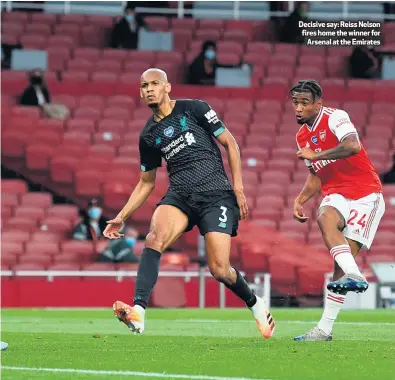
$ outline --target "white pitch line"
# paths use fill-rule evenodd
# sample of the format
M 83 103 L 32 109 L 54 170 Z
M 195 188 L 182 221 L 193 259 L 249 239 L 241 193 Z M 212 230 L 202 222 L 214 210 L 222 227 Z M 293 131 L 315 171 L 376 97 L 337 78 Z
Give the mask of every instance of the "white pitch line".
M 154 378 L 176 379 L 199 380 L 272 380 L 270 379 L 240 378 L 236 377 L 226 377 L 212 376 L 198 375 L 176 374 L 159 373 L 151 372 L 125 371 L 96 370 L 52 368 L 19 367 L 9 366 L 1 366 L 2 369 L 6 369 L 10 370 L 21 371 L 47 372 L 54 373 L 69 373 L 82 374 L 99 375 L 122 376 L 136 376 Z
M 237 323 L 251 323 L 251 320 L 224 320 L 206 319 L 208 320 L 200 319 L 177 319 L 175 320 L 169 320 L 169 322 L 190 323 L 222 323 L 226 322 Z M 368 326 L 377 325 L 384 326 L 395 326 L 395 323 L 389 322 L 336 322 L 336 325 L 345 325 Z M 313 324 L 318 322 L 316 321 L 310 321 L 288 320 L 277 320 L 276 323 L 277 325 L 282 324 Z
M 205 324 L 216 323 L 245 323 L 251 324 L 251 320 L 236 320 L 198 319 L 173 319 L 175 320 L 167 319 L 169 320 L 150 319 L 152 323 L 156 322 L 177 323 L 201 323 Z M 389 322 L 348 322 L 344 321 L 342 322 L 336 322 L 336 325 L 363 326 L 395 326 L 395 323 Z M 318 321 L 311 321 L 289 320 L 277 320 L 277 325 L 284 324 L 316 324 Z M 2 324 L 12 324 L 27 323 L 26 320 L 18 319 L 17 320 L 13 319 L 9 321 L 3 317 Z M 31 323 L 38 323 L 33 320 Z

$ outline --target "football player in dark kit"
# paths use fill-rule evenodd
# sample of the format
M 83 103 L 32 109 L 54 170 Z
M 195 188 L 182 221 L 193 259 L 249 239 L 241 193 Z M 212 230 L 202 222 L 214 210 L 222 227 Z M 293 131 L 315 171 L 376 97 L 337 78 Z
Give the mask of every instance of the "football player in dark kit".
M 113 306 L 115 316 L 129 327 L 134 333 L 142 333 L 144 329 L 145 310 L 151 293 L 157 280 L 161 253 L 185 232 L 190 230 L 196 225 L 204 237 L 209 269 L 212 275 L 246 303 L 251 312 L 261 334 L 266 338 L 270 338 L 274 333 L 275 323 L 266 306 L 264 300 L 255 295 L 237 269 L 233 268 L 229 263 L 231 237 L 237 235 L 239 219 L 243 220 L 247 218 L 248 212 L 247 203 L 243 191 L 240 154 L 236 141 L 208 104 L 199 100 L 171 100 L 169 96 L 171 86 L 164 71 L 152 68 L 144 72 L 141 78 L 140 96 L 154 112 L 141 132 L 139 144 L 142 174 L 127 203 L 115 219 L 109 221 L 104 234 L 108 239 L 117 239 L 123 236 L 118 231 L 135 210 L 143 204 L 155 187 L 156 169 L 161 166 L 162 157 L 166 162 L 170 181 L 170 186 L 166 194 L 159 203 L 152 217 L 150 229 L 140 261 L 133 307 L 117 300 Z M 214 137 L 226 148 L 233 178 L 233 188 L 226 175 L 219 149 L 215 142 Z

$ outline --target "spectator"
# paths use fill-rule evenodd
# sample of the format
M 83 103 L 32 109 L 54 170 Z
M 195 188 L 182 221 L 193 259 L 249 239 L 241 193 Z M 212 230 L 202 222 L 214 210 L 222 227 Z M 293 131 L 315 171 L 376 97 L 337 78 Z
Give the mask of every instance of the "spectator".
M 349 61 L 350 67 L 350 73 L 352 78 L 367 79 L 380 78 L 380 62 L 379 57 L 377 53 L 372 46 L 358 46 L 354 48 L 354 49 Z
M 296 6 L 294 10 L 285 20 L 282 32 L 282 36 L 281 41 L 287 43 L 300 43 L 300 44 L 304 42 L 304 38 L 302 35 L 302 28 L 299 27 L 299 21 L 307 22 L 308 20 L 307 16 L 308 8 L 308 2 L 299 2 Z
M 141 27 L 148 29 L 143 17 L 139 14 L 136 13 L 135 6 L 131 4 L 125 7 L 124 16 L 114 27 L 112 31 L 110 47 L 114 48 L 129 49 L 136 49 L 138 45 L 138 32 Z
M 47 86 L 44 79 L 44 72 L 40 69 L 34 69 L 29 74 L 29 80 L 30 84 L 24 91 L 20 99 L 20 104 L 26 106 L 42 106 L 46 104 L 50 103 L 50 94 Z
M 98 200 L 94 198 L 87 204 L 87 209 L 83 211 L 83 220 L 78 224 L 76 226 L 73 231 L 72 236 L 73 240 L 84 240 L 95 241 L 100 239 L 107 224 L 105 219 L 102 216 L 102 208 L 101 208 Z
M 385 184 L 395 184 L 395 153 L 393 156 L 393 165 L 391 169 L 381 175 L 382 182 Z
M 45 82 L 43 70 L 39 69 L 33 69 L 29 74 L 29 80 L 30 84 L 24 91 L 20 99 L 20 104 L 24 106 L 36 106 L 40 107 L 45 115 L 50 118 L 57 119 L 64 119 L 68 117 L 70 113 L 69 109 L 65 105 L 61 104 L 57 104 L 51 103 L 51 99 L 50 95 L 49 90 Z
M 111 262 L 118 263 L 122 262 L 131 263 L 138 263 L 138 259 L 134 253 L 133 248 L 137 241 L 138 233 L 136 229 L 129 227 L 130 228 L 124 227 L 125 239 L 110 240 L 109 244 L 99 256 L 97 262 Z
M 219 65 L 216 58 L 216 43 L 213 41 L 205 41 L 202 46 L 202 50 L 201 51 L 191 64 L 189 68 L 187 81 L 189 84 L 204 85 L 215 85 L 215 74 L 216 68 L 221 67 L 232 67 L 228 66 Z

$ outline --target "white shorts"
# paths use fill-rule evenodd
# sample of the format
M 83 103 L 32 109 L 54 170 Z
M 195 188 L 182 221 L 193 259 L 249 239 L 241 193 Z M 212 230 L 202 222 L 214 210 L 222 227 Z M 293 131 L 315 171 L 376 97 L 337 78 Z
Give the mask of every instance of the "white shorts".
M 343 217 L 345 222 L 345 227 L 342 231 L 342 234 L 347 238 L 361 243 L 364 248 L 370 249 L 381 219 L 385 211 L 385 202 L 382 193 L 373 193 L 358 200 L 349 199 L 339 194 L 332 194 L 325 196 L 320 205 L 320 208 L 324 206 L 331 206 L 338 210 Z

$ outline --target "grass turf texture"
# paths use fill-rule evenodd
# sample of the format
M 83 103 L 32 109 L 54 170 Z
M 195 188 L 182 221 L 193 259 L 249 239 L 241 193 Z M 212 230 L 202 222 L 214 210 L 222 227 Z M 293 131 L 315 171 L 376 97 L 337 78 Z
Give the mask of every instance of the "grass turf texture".
M 395 379 L 395 310 L 355 311 L 342 311 L 334 332 L 334 342 L 294 342 L 292 338 L 307 331 L 320 319 L 321 309 L 272 309 L 277 323 L 275 336 L 268 340 L 263 339 L 259 334 L 248 310 L 189 309 L 173 310 L 149 309 L 147 313 L 146 330 L 143 335 L 134 335 L 112 315 L 112 310 L 79 310 L 7 309 L 2 311 L 2 340 L 9 342 L 9 349 L 1 354 L 2 367 L 61 368 L 81 370 L 133 371 L 141 374 L 91 373 L 68 373 L 2 369 L 2 380 L 51 379 L 91 379 L 154 378 L 155 374 L 172 380 L 171 374 L 183 374 L 185 379 L 193 379 L 193 375 L 215 376 L 224 378 L 241 377 L 252 379 L 290 380 Z M 146 377 L 148 372 L 154 374 Z

